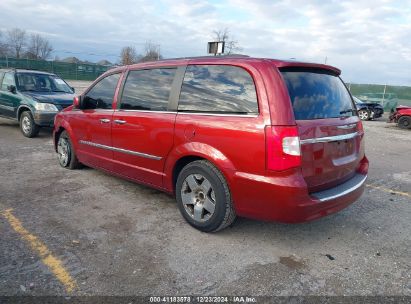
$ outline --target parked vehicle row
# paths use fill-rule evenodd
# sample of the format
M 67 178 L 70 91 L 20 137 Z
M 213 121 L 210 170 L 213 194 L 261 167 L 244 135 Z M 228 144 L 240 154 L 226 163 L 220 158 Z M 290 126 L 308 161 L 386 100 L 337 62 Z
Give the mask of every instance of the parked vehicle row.
M 55 117 L 53 138 L 60 165 L 72 170 L 83 164 L 150 186 L 175 195 L 180 211 L 189 224 L 203 231 L 217 231 L 230 225 L 237 216 L 285 222 L 300 222 L 312 220 L 341 210 L 359 198 L 363 191 L 368 169 L 368 161 L 364 152 L 364 131 L 349 91 L 339 77 L 340 70 L 326 65 L 240 57 L 205 58 L 168 60 L 121 67 L 109 71 L 100 77 L 81 95 L 74 99 L 74 104 L 60 112 Z
M 69 86 L 63 79 L 54 74 L 43 72 L 30 70 L 0 69 L 0 117 L 6 118 L 18 121 L 23 135 L 27 137 L 33 137 L 38 134 L 40 127 L 49 126 L 53 126 L 56 113 L 72 104 L 74 95 L 74 89 Z

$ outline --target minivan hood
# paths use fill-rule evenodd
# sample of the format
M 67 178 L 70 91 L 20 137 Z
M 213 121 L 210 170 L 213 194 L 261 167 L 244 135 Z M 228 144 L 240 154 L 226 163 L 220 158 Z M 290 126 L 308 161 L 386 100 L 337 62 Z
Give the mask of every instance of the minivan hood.
M 29 91 L 31 92 L 22 92 L 22 94 L 35 99 L 41 102 L 48 103 L 50 103 L 58 105 L 68 105 L 73 103 L 73 99 L 76 95 L 71 93 L 53 92 L 33 92 Z

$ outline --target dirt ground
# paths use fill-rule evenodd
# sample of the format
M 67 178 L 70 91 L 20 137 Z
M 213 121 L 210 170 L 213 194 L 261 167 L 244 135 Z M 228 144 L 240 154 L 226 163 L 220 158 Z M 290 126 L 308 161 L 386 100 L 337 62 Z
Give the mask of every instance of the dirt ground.
M 71 80 L 67 80 L 67 83 L 75 89 L 75 93 L 79 95 L 93 83 L 90 81 Z
M 411 295 L 411 130 L 401 130 L 380 120 L 365 122 L 367 155 L 370 161 L 369 177 L 364 195 L 355 203 L 341 212 L 313 222 L 294 225 L 262 222 L 239 218 L 232 227 L 215 234 L 202 233 L 190 227 L 180 215 L 173 197 L 152 189 L 123 180 L 89 168 L 72 171 L 60 168 L 53 150 L 50 130 L 44 129 L 37 138 L 29 139 L 22 136 L 16 123 L 0 119 L 0 295 L 215 295 Z

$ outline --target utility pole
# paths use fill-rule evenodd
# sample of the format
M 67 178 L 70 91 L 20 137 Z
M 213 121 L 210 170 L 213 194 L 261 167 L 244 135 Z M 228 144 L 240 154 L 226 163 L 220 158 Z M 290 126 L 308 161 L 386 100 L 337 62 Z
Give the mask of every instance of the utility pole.
M 387 86 L 385 83 L 384 88 L 383 97 L 382 102 L 382 106 L 384 106 L 385 96 L 386 92 L 386 88 Z
M 327 59 L 328 59 L 326 55 L 325 59 L 325 63 L 323 64 L 327 64 Z

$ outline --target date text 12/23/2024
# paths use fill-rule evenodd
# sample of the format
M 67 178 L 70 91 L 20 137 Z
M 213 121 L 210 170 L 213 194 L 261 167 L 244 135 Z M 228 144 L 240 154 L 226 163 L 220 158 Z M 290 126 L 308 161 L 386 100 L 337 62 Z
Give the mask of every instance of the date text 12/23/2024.
M 149 303 L 256 303 L 257 301 L 256 297 L 242 296 L 153 296 L 149 298 Z

